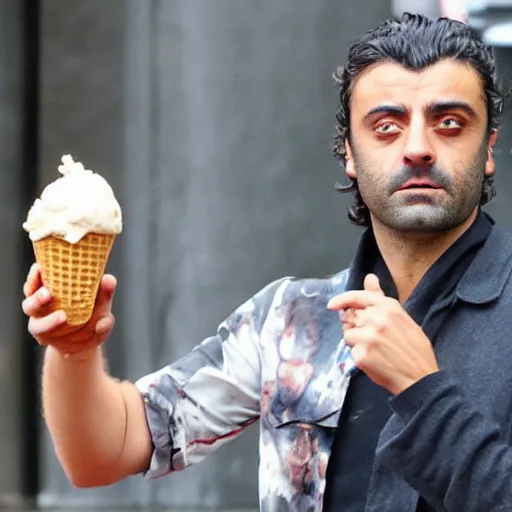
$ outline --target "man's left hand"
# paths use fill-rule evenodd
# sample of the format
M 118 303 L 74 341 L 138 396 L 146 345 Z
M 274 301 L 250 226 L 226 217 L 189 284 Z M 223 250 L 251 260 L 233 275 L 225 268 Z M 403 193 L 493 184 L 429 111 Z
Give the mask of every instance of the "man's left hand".
M 372 274 L 365 277 L 364 290 L 347 291 L 330 300 L 327 307 L 332 310 L 339 310 L 344 326 L 344 342 L 352 348 L 351 353 L 355 363 L 371 380 L 387 389 L 395 396 L 426 376 L 439 370 L 432 345 L 420 326 L 410 317 L 397 300 L 386 296 L 381 289 L 378 278 Z

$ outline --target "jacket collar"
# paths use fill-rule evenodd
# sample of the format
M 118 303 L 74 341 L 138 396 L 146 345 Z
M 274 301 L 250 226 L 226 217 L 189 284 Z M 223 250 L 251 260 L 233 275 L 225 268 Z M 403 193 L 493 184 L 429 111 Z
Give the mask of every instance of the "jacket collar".
M 459 299 L 472 304 L 484 304 L 497 299 L 502 293 L 512 270 L 512 235 L 495 224 L 485 244 L 475 257 L 472 263 L 458 284 L 456 294 Z

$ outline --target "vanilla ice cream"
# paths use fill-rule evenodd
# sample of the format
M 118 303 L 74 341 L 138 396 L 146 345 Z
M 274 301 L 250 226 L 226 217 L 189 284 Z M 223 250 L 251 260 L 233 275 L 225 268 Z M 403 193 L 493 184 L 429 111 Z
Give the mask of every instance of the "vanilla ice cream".
M 78 242 L 88 233 L 118 235 L 122 230 L 122 214 L 120 206 L 108 182 L 100 175 L 84 168 L 80 162 L 75 162 L 70 155 L 64 155 L 58 169 L 62 176 L 51 183 L 43 190 L 40 198 L 35 200 L 23 225 L 33 242 L 52 236 L 62 239 L 69 243 L 74 244 Z

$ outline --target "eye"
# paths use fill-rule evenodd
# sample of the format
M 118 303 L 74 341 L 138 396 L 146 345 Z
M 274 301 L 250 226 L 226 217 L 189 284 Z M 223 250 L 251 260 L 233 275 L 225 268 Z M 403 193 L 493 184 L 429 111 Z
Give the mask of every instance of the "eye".
M 444 129 L 453 130 L 462 128 L 462 124 L 458 119 L 451 117 L 452 118 L 449 117 L 442 119 L 440 123 L 439 124 L 440 127 Z
M 398 132 L 399 131 L 399 127 L 394 123 L 390 122 L 386 122 L 376 127 L 375 131 L 379 134 L 383 135 L 394 134 Z

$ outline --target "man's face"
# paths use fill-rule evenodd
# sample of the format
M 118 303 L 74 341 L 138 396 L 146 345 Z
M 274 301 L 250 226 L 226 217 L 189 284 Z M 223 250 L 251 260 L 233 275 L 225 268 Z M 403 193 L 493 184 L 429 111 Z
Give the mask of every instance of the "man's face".
M 401 232 L 441 232 L 458 227 L 472 216 L 480 201 L 484 174 L 494 174 L 494 161 L 489 147 L 495 142 L 496 133 L 487 138 L 487 110 L 483 89 L 478 75 L 469 65 L 451 60 L 444 60 L 419 72 L 408 70 L 396 63 L 386 62 L 373 65 L 356 80 L 352 93 L 350 121 L 351 141 L 346 143 L 347 155 L 346 171 L 348 176 L 357 179 L 361 195 L 371 214 L 372 221 Z

